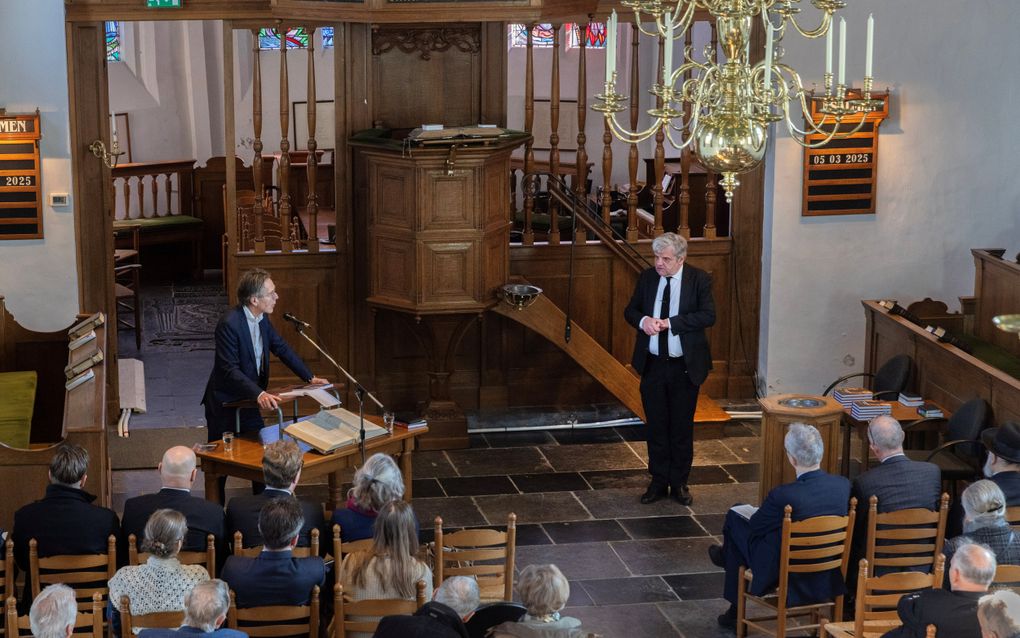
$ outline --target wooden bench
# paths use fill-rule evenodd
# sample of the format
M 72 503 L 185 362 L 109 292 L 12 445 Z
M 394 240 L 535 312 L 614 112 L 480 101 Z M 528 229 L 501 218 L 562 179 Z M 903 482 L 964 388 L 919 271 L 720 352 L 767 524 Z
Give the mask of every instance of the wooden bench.
M 159 217 L 114 220 L 114 229 L 119 237 L 127 238 L 130 227 L 139 226 L 139 247 L 179 243 L 183 242 L 189 244 L 191 252 L 191 273 L 193 278 L 201 279 L 203 270 L 202 261 L 202 252 L 203 220 L 189 215 L 170 215 Z

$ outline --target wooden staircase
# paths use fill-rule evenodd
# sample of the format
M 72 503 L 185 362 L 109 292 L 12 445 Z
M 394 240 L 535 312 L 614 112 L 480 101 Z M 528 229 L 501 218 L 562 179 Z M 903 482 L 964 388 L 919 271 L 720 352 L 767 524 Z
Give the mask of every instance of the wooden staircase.
M 571 323 L 571 340 L 566 342 L 563 335 L 566 315 L 557 305 L 543 295 L 539 295 L 532 305 L 522 310 L 518 310 L 504 303 L 497 304 L 492 310 L 527 327 L 546 338 L 570 356 L 644 422 L 645 417 L 639 390 L 640 378 L 632 369 L 622 364 L 576 323 Z

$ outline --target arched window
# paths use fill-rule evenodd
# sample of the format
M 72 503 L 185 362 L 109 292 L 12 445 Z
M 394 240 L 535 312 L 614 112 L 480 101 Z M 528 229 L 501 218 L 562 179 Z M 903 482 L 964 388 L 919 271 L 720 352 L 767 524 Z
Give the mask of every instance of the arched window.
M 105 28 L 106 56 L 107 61 L 121 61 L 121 36 L 120 23 L 117 21 L 104 21 Z
M 598 22 L 591 22 L 584 26 L 584 43 L 587 48 L 602 49 L 606 47 L 606 28 L 604 23 Z M 537 48 L 551 48 L 553 44 L 553 30 L 551 24 L 546 23 L 535 25 L 532 31 L 533 46 Z M 523 24 L 509 24 L 508 29 L 509 48 L 527 47 L 527 27 Z M 582 30 L 577 23 L 565 23 L 560 31 L 565 37 L 565 44 L 568 49 L 580 47 Z

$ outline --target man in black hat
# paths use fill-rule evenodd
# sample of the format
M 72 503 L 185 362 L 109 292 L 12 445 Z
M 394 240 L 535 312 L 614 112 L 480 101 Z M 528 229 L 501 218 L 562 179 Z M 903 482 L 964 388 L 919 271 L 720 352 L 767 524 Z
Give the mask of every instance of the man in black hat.
M 1020 424 L 1013 422 L 1006 422 L 1001 427 L 985 429 L 982 433 L 982 439 L 989 452 L 984 468 L 984 474 L 1001 488 L 1006 497 L 1008 507 L 1020 505 Z

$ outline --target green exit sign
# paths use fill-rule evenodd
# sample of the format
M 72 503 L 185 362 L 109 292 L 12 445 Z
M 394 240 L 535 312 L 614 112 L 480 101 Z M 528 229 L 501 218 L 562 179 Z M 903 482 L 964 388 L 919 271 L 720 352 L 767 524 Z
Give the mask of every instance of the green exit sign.
M 183 0 L 147 0 L 147 7 L 152 8 L 181 8 L 182 6 Z

